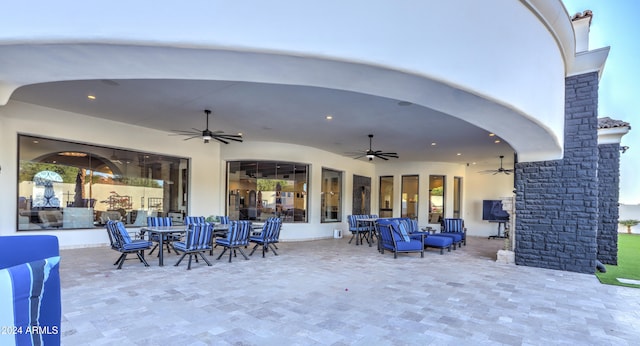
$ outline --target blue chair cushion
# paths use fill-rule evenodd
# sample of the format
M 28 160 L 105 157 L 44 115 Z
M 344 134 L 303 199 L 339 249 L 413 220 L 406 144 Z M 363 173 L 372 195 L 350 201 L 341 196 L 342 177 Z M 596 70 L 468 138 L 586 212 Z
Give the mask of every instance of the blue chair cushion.
M 455 243 L 461 242 L 463 239 L 463 234 L 459 232 L 447 232 L 443 233 L 438 233 L 437 236 L 448 237 L 454 240 L 452 241 Z
M 185 252 L 187 251 L 186 243 L 184 242 L 175 242 L 174 241 L 173 246 L 176 250 L 179 250 Z
M 42 335 L 59 334 L 58 326 L 48 326 L 43 324 L 40 319 L 42 298 L 46 293 L 45 289 L 47 280 L 51 277 L 58 276 L 58 270 L 59 256 L 56 256 L 21 264 L 0 270 L 0 310 L 0 325 L 13 328 L 9 334 L 0 334 L 0 344 L 13 344 L 20 345 L 43 344 Z M 35 327 L 38 332 L 30 332 Z M 37 342 L 31 338 L 38 338 Z
M 135 242 L 122 244 L 122 250 L 128 251 L 139 250 L 144 250 L 150 248 L 152 245 L 152 243 L 148 241 L 137 241 Z
M 398 251 L 412 251 L 421 250 L 424 246 L 421 241 L 417 240 L 409 240 L 411 241 L 401 242 L 397 242 L 396 245 Z
M 227 240 L 229 239 L 216 239 L 216 244 L 225 245 L 229 246 L 228 245 L 231 243 Z
M 424 239 L 424 245 L 432 247 L 445 248 L 446 248 L 452 245 L 453 241 L 453 239 L 449 237 L 446 237 L 434 235 L 430 235 Z

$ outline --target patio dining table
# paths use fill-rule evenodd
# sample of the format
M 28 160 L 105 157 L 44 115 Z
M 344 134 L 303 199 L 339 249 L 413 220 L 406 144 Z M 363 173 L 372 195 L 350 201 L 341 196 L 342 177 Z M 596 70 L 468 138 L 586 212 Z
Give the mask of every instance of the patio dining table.
M 361 219 L 357 219 L 357 224 L 358 228 L 362 227 L 367 229 L 368 234 L 367 237 L 367 241 L 370 248 L 372 245 L 373 239 L 373 235 L 375 231 L 375 222 L 379 219 L 377 218 L 363 218 Z M 358 238 L 356 238 L 356 245 L 362 245 L 362 243 L 358 244 Z
M 157 235 L 158 240 L 159 244 L 159 266 L 164 266 L 163 259 L 163 241 L 166 236 L 174 234 L 182 234 L 187 232 L 185 226 L 158 226 L 156 227 L 146 226 L 141 228 L 141 236 L 144 236 L 145 232 L 149 234 L 148 239 L 151 240 L 153 234 Z

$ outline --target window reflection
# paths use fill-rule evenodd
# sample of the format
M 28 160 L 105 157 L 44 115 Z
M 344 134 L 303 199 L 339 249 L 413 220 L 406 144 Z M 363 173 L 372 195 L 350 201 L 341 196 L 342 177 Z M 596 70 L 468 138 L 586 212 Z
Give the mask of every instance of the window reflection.
M 445 193 L 444 189 L 445 185 L 445 176 L 441 175 L 429 175 L 429 223 L 435 224 L 436 223 L 440 223 L 443 219 L 444 215 L 445 197 Z
M 321 222 L 341 222 L 342 182 L 342 173 L 338 171 L 323 168 L 322 171 L 321 205 Z
M 147 216 L 174 216 L 179 219 L 187 211 L 187 195 L 188 159 L 170 157 L 127 150 L 110 148 L 24 135 L 19 135 L 18 214 L 18 230 L 90 228 L 103 225 L 109 220 L 119 220 L 133 226 L 145 226 Z
M 379 217 L 393 217 L 393 204 L 394 200 L 393 198 L 394 194 L 393 189 L 393 176 L 381 176 L 380 179 Z
M 402 175 L 402 209 L 401 216 L 410 218 L 417 219 L 418 215 L 419 178 L 418 175 Z
M 229 161 L 227 165 L 227 186 L 228 200 L 227 213 L 231 220 L 254 220 L 263 221 L 271 217 L 279 217 L 285 222 L 307 222 L 307 176 L 308 166 L 303 164 L 268 161 Z

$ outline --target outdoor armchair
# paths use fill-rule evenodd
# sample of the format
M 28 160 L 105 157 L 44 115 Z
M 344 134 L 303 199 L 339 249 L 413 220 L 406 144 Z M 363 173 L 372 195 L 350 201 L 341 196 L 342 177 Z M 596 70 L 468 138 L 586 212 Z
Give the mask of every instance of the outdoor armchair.
M 174 242 L 173 247 L 183 252 L 182 255 L 175 265 L 178 266 L 187 254 L 189 258 L 187 270 L 191 269 L 192 258 L 195 256 L 197 262 L 197 257 L 198 255 L 206 262 L 209 267 L 211 264 L 202 253 L 211 250 L 211 243 L 213 231 L 213 223 L 191 223 L 188 227 L 183 241 L 179 242 Z
M 443 228 L 440 233 L 436 233 L 439 235 L 444 235 L 453 236 L 457 239 L 453 241 L 459 246 L 462 245 L 466 245 L 466 228 L 464 227 L 464 223 L 463 219 L 459 218 L 445 218 L 443 221 Z
M 397 258 L 397 253 L 406 253 L 419 252 L 423 258 L 424 256 L 424 234 L 417 235 L 412 237 L 406 232 L 403 233 L 399 226 L 398 220 L 381 219 L 376 222 L 376 226 L 378 230 L 380 246 L 380 250 L 383 255 L 385 249 L 394 252 L 394 258 Z
M 203 216 L 186 216 L 184 220 L 185 225 L 188 226 L 192 224 L 204 223 L 206 222 L 206 218 Z
M 221 258 L 228 249 L 229 251 L 229 262 L 232 262 L 232 255 L 235 254 L 235 250 L 241 251 L 240 252 L 247 261 L 249 259 L 241 248 L 247 246 L 249 242 L 249 235 L 252 228 L 252 225 L 250 221 L 231 221 L 226 238 L 222 238 L 216 239 L 216 244 L 224 247 L 223 252 L 218 256 L 217 261 Z
M 270 248 L 273 252 L 275 256 L 279 255 L 277 254 L 275 245 L 278 241 L 279 233 L 282 223 L 281 219 L 277 218 L 270 218 L 264 223 L 262 230 L 259 235 L 253 236 L 250 237 L 250 242 L 255 243 L 250 255 L 251 256 L 259 246 L 262 246 L 262 257 L 265 258 L 265 254 Z
M 135 253 L 140 261 L 146 266 L 149 266 L 144 257 L 144 250 L 150 249 L 152 245 L 152 242 L 140 239 L 136 240 L 132 240 L 123 223 L 119 221 L 108 220 L 106 226 L 112 249 L 121 253 L 120 257 L 117 260 L 113 265 L 117 265 L 120 270 L 124 262 L 127 258 L 128 254 Z

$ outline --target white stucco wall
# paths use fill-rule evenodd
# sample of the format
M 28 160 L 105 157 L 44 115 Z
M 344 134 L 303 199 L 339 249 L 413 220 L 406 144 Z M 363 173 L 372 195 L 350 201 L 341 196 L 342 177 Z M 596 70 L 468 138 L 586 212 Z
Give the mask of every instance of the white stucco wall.
M 210 197 L 224 194 L 224 185 L 219 185 L 220 174 L 219 146 L 214 143 L 204 146 L 200 141 L 184 141 L 180 138 L 170 136 L 166 133 L 141 127 L 126 125 L 119 123 L 17 102 L 11 102 L 0 109 L 0 135 L 2 147 L 0 154 L 0 163 L 2 170 L 0 177 L 0 189 L 6 193 L 0 194 L 0 206 L 3 211 L 0 215 L 0 235 L 16 234 L 16 207 L 17 134 L 21 133 L 115 147 L 138 149 L 142 151 L 191 158 L 191 179 L 190 210 L 193 215 L 208 215 L 220 213 L 224 208 L 219 199 Z M 104 228 L 85 230 L 42 231 L 37 234 L 54 234 L 59 236 L 61 247 L 74 247 L 109 243 Z M 31 232 L 20 232 L 20 234 L 28 234 Z
M 190 205 L 190 215 L 215 215 L 225 213 L 225 161 L 230 160 L 277 160 L 310 164 L 308 223 L 285 224 L 281 236 L 283 240 L 296 241 L 331 237 L 335 228 L 347 230 L 346 215 L 350 215 L 352 208 L 351 194 L 354 174 L 371 177 L 371 211 L 378 212 L 379 175 L 393 175 L 395 199 L 399 202 L 401 191 L 401 176 L 417 174 L 420 178 L 419 225 L 427 226 L 428 205 L 426 201 L 429 175 L 446 175 L 446 211 L 449 218 L 453 209 L 453 176 L 463 177 L 463 215 L 470 235 L 493 235 L 494 227 L 481 221 L 481 200 L 506 196 L 512 189 L 512 181 L 499 177 L 474 174 L 481 170 L 495 167 L 476 167 L 468 168 L 463 165 L 446 163 L 414 162 L 398 164 L 394 162 L 372 164 L 367 161 L 357 160 L 308 147 L 279 143 L 247 142 L 221 147 L 215 143 L 205 145 L 199 141 L 185 141 L 162 132 L 18 102 L 10 102 L 6 107 L 0 107 L 0 143 L 2 147 L 0 154 L 0 186 L 5 193 L 0 195 L 0 206 L 4 212 L 0 215 L 0 235 L 16 234 L 16 204 L 15 200 L 17 163 L 17 132 L 101 145 L 138 149 L 144 151 L 191 158 Z M 321 223 L 319 214 L 321 175 L 322 167 L 342 171 L 344 175 L 343 184 L 345 195 L 342 212 L 344 220 L 340 223 Z M 62 247 L 79 247 L 107 244 L 106 231 L 100 228 L 87 230 L 41 231 L 37 234 L 53 234 L 58 236 Z M 394 216 L 399 216 L 400 209 L 398 204 Z M 19 232 L 27 235 L 33 232 Z
M 496 169 L 496 166 L 471 165 L 465 169 L 466 180 L 464 192 L 465 209 L 464 211 L 465 225 L 468 229 L 469 234 L 479 236 L 486 236 L 497 235 L 499 226 L 495 223 L 491 223 L 482 220 L 482 200 L 500 200 L 504 197 L 511 197 L 515 196 L 513 192 L 514 188 L 514 179 L 513 175 L 478 173 L 487 170 Z

